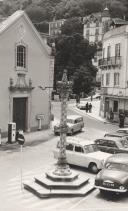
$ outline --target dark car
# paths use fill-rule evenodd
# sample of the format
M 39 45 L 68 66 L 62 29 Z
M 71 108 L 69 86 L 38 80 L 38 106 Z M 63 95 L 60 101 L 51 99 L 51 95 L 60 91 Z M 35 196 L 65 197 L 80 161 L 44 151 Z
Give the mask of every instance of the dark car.
M 126 137 L 128 140 L 128 128 L 121 128 L 116 131 L 111 133 L 107 133 L 103 136 L 106 137 L 106 136 L 109 137 L 122 137 L 120 138 Z
M 122 153 L 114 155 L 111 156 L 105 161 L 103 169 L 98 173 L 95 179 L 95 187 L 99 189 L 101 193 L 111 192 L 120 193 L 124 193 L 128 191 L 128 154 Z
M 106 152 L 113 153 L 111 154 L 120 153 L 128 153 L 128 141 L 126 137 L 102 137 L 104 138 L 96 139 L 95 142 L 100 150 Z

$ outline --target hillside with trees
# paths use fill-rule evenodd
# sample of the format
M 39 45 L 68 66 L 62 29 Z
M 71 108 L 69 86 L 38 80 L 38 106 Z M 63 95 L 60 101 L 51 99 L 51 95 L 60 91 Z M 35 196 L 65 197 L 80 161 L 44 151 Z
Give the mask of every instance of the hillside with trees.
M 79 18 L 75 17 L 76 18 L 71 18 L 66 20 L 62 28 L 62 33 L 57 38 L 56 36 L 55 43 L 56 50 L 55 59 L 54 80 L 54 87 L 56 90 L 56 81 L 61 80 L 64 68 L 68 70 L 68 78 L 73 80 L 74 84 L 73 85 L 73 92 L 78 95 L 82 92 L 86 94 L 88 94 L 95 85 L 95 83 L 94 79 L 96 76 L 97 69 L 96 67 L 92 65 L 92 57 L 93 59 L 97 49 L 97 45 L 89 45 L 89 44 L 88 40 L 84 39 L 83 36 L 83 29 L 82 31 L 83 26 L 82 23 Z
M 102 12 L 106 5 L 106 0 L 3 0 L 3 5 L 0 9 L 0 14 L 7 16 L 11 14 L 15 11 L 20 8 L 23 8 L 28 14 L 32 20 L 32 21 L 36 22 L 47 21 L 52 20 L 54 16 L 58 19 L 63 18 L 67 18 L 79 16 L 85 16 L 95 12 Z M 125 16 L 127 20 L 128 18 L 128 0 L 107 0 L 107 6 L 109 7 L 110 11 L 112 17 L 118 17 L 122 18 Z
M 63 71 L 64 69 L 68 69 L 68 78 L 70 79 L 72 78 L 74 82 L 73 91 L 78 95 L 82 92 L 87 94 L 92 90 L 95 85 L 95 78 L 97 70 L 92 64 L 92 58 L 94 58 L 94 54 L 96 53 L 97 47 L 96 45 L 89 45 L 89 42 L 83 38 L 83 31 L 82 18 L 89 14 L 98 12 L 102 12 L 106 6 L 110 9 L 111 17 L 115 17 L 124 18 L 128 21 L 128 0 L 106 0 L 88 0 L 3 0 L 3 3 L 0 8 L 0 15 L 7 17 L 17 10 L 21 9 L 25 10 L 28 15 L 39 31 L 43 32 L 48 33 L 48 22 L 54 19 L 61 19 L 65 18 L 66 20 L 62 28 L 62 34 L 54 39 L 56 52 L 55 55 L 55 61 L 54 84 L 54 88 L 56 88 L 56 81 L 61 80 Z

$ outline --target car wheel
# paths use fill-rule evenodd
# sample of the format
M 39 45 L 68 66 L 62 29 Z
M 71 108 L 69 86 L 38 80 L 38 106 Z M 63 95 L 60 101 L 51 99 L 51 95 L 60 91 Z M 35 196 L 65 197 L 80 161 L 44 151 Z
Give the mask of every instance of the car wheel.
M 73 128 L 70 133 L 71 137 L 74 133 Z
M 82 128 L 81 126 L 80 132 L 82 132 Z
M 89 170 L 93 173 L 98 173 L 99 170 L 96 164 L 94 163 L 90 163 L 89 168 Z
M 105 195 L 106 193 L 106 191 L 101 189 L 100 190 L 100 194 Z

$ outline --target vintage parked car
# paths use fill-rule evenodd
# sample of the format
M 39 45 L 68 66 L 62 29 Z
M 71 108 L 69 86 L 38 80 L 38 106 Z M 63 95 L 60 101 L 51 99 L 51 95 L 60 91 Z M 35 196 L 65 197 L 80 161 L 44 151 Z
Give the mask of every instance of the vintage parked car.
M 96 175 L 95 182 L 95 187 L 99 189 L 101 193 L 105 193 L 109 191 L 119 193 L 123 193 L 128 191 L 128 154 L 122 153 L 114 155 L 113 155 L 108 158 L 105 162 L 104 164 L 104 168 Z
M 89 140 L 85 140 L 76 138 L 68 138 L 66 144 L 66 150 L 67 162 L 70 164 L 74 165 L 88 168 L 91 172 L 96 173 L 101 169 L 102 169 L 104 161 L 110 156 L 111 156 L 111 154 L 99 151 L 95 143 Z M 59 155 L 60 141 L 59 141 L 57 145 L 57 148 L 53 151 L 54 155 L 54 159 L 55 157 L 57 159 Z
M 111 133 L 104 133 L 106 134 L 103 136 L 107 137 L 105 136 L 110 137 L 126 137 L 128 140 L 128 128 L 120 128 L 116 131 Z
M 72 135 L 76 132 L 82 131 L 82 130 L 84 126 L 84 124 L 83 117 L 78 115 L 68 115 L 67 118 L 67 128 L 68 126 L 67 130 L 67 134 L 70 135 Z M 58 124 L 59 125 L 55 125 L 54 128 L 54 134 L 56 135 L 60 134 L 60 125 Z
M 108 136 L 98 139 L 95 140 L 95 143 L 101 151 L 111 153 L 113 154 L 118 153 L 128 153 L 128 139 L 125 137 L 121 138 L 123 137 L 106 137 Z
M 119 128 L 117 131 L 117 133 L 124 133 L 128 134 L 128 128 Z
M 86 103 L 84 102 L 82 102 L 78 104 L 77 107 L 78 108 L 81 110 L 85 110 L 86 106 Z

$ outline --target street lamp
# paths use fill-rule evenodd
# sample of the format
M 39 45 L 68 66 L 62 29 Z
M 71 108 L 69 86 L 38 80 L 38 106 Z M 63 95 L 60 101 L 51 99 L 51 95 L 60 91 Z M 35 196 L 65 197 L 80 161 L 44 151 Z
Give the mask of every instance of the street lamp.
M 60 129 L 60 148 L 59 155 L 58 159 L 57 166 L 53 173 L 56 175 L 62 176 L 66 176 L 71 174 L 71 171 L 68 164 L 67 165 L 66 152 L 66 145 L 67 127 L 67 104 L 69 93 L 71 92 L 72 88 L 72 81 L 68 81 L 67 78 L 67 70 L 64 70 L 63 74 L 62 81 L 58 81 L 57 84 L 57 88 L 60 94 L 61 100 L 61 112 Z

